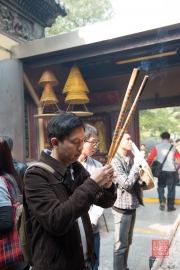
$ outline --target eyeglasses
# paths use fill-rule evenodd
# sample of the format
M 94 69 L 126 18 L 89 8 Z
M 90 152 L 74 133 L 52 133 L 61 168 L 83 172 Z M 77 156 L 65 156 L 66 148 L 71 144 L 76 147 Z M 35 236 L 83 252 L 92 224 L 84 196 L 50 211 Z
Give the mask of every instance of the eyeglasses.
M 88 141 L 84 141 L 84 142 L 88 142 L 89 143 L 93 146 L 98 146 L 99 145 L 99 141 L 93 142 Z

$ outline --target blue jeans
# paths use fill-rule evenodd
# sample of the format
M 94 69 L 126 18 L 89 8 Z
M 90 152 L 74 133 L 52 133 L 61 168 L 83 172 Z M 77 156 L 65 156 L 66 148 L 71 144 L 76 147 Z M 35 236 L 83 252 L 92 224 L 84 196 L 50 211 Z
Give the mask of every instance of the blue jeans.
M 93 268 L 93 270 L 98 270 L 99 262 L 100 248 L 100 232 L 98 232 L 94 234 L 94 251 L 96 255 L 96 262 Z

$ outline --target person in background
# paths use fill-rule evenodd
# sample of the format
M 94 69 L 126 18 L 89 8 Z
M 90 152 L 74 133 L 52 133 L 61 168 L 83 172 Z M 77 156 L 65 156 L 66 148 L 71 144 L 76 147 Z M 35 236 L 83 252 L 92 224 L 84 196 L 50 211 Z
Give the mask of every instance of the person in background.
M 145 160 L 147 159 L 146 153 L 145 144 L 141 144 L 140 147 L 140 151 L 145 154 L 145 158 L 144 156 Z
M 177 139 L 176 139 L 175 143 L 176 141 L 176 148 L 180 154 L 180 138 L 179 138 Z
M 176 174 L 175 159 L 177 159 L 178 163 L 178 169 L 179 167 L 180 169 L 180 154 L 174 146 L 173 146 L 167 157 L 162 169 L 162 173 L 160 177 L 158 179 L 158 187 L 157 189 L 159 197 L 159 202 L 160 204 L 159 209 L 161 210 L 165 210 L 165 204 L 166 200 L 164 194 L 164 189 L 167 185 L 168 190 L 168 194 L 167 211 L 169 212 L 177 210 L 174 206 L 175 194 Z M 152 150 L 149 156 L 147 161 L 149 165 L 150 165 L 155 157 L 156 157 L 158 162 L 162 163 L 169 150 L 171 146 L 170 139 L 170 134 L 167 132 L 163 132 L 160 136 L 162 140 L 161 143 L 157 144 Z
M 139 154 L 134 157 L 134 164 L 129 156 L 127 155 L 128 151 L 132 151 L 132 143 L 131 136 L 126 132 L 123 137 L 119 146 L 116 154 L 111 163 L 114 169 L 116 177 L 114 180 L 114 182 L 118 188 L 117 191 L 117 200 L 112 208 L 112 212 L 114 217 L 115 231 L 115 239 L 114 250 L 113 269 L 116 270 L 124 270 L 128 269 L 127 267 L 128 255 L 130 246 L 132 242 L 133 230 L 135 222 L 136 216 L 136 208 L 140 207 L 140 205 L 143 205 L 142 196 L 142 189 L 139 183 L 140 173 L 140 167 L 144 158 L 144 152 L 140 152 Z
M 175 166 L 176 164 L 176 186 L 180 186 L 180 176 L 178 168 L 179 169 L 178 167 L 178 163 L 176 162 Z M 176 148 L 179 153 L 180 153 L 180 139 L 178 139 L 180 138 L 176 139 L 175 144 L 176 142 Z
M 79 160 L 86 170 L 91 174 L 95 169 L 96 168 L 100 168 L 104 166 L 102 164 L 91 157 L 95 153 L 97 149 L 99 144 L 98 137 L 98 132 L 96 128 L 88 124 L 85 124 L 85 134 L 83 148 L 82 152 L 78 160 Z M 94 238 L 94 249 L 96 256 L 96 262 L 93 268 L 93 270 L 98 270 L 99 265 L 100 245 L 100 228 L 99 219 L 100 217 L 103 213 L 103 208 L 100 207 L 95 205 L 92 205 L 89 211 L 89 214 L 93 230 Z
M 175 161 L 175 165 L 176 171 L 175 175 L 176 179 L 176 186 L 180 186 L 179 179 L 178 168 L 178 164 L 176 160 Z M 174 146 L 174 141 L 171 139 L 169 139 L 170 144 Z
M 141 144 L 140 147 L 140 151 L 145 151 L 145 144 Z
M 12 204 L 13 203 L 13 205 L 17 201 L 20 194 L 22 194 L 22 180 L 16 171 L 13 165 L 11 153 L 7 143 L 5 139 L 1 137 L 0 138 L 0 233 L 6 233 L 10 232 L 13 228 L 14 224 L 14 220 L 12 208 Z M 23 263 L 19 263 L 8 268 L 8 270 L 21 270 L 25 268 L 27 266 Z M 11 196 L 10 194 L 5 183 L 1 177 L 1 176 L 4 178 L 9 185 L 11 190 Z M 10 202 L 12 198 L 12 203 Z
M 177 161 L 175 159 L 175 170 L 176 168 L 175 174 L 176 182 L 176 186 L 180 186 L 179 179 L 178 169 L 179 169 Z M 174 142 L 173 139 L 170 139 L 169 142 L 172 143 L 170 144 L 174 146 Z
M 77 116 L 72 113 L 61 113 L 49 121 L 47 128 L 48 141 L 52 149 L 52 152 L 41 151 L 40 161 L 46 163 L 54 169 L 54 174 L 37 166 L 29 169 L 25 175 L 24 180 L 24 188 L 25 198 L 27 203 L 32 224 L 32 256 L 35 270 L 48 270 L 52 269 L 71 270 L 82 270 L 86 269 L 91 270 L 95 262 L 93 231 L 88 212 L 92 204 L 106 208 L 113 206 L 116 196 L 116 188 L 113 182 L 114 175 L 114 171 L 111 165 L 107 165 L 101 168 L 97 168 L 92 172 L 91 176 L 78 160 L 82 152 L 85 134 L 84 124 Z
M 177 139 L 176 142 L 176 149 L 180 155 L 180 139 Z M 180 166 L 178 167 L 179 171 L 179 176 L 180 174 Z M 178 166 L 180 163 L 179 161 Z
M 27 165 L 16 159 L 13 159 L 13 164 L 18 174 L 21 178 L 22 180 L 24 177 L 25 172 L 28 167 Z M 2 139 L 3 137 L 6 141 L 8 145 L 11 152 L 12 152 L 13 146 L 13 141 L 10 137 L 6 136 L 1 136 Z
M 169 142 L 172 143 L 170 144 L 174 146 L 174 142 L 173 139 L 169 139 Z
M 179 180 L 179 176 L 178 171 L 179 167 L 177 162 L 175 159 L 175 170 L 176 168 L 175 174 L 176 182 L 176 186 L 180 186 Z M 173 139 L 170 139 L 169 142 L 172 143 L 170 144 L 174 146 L 174 143 Z

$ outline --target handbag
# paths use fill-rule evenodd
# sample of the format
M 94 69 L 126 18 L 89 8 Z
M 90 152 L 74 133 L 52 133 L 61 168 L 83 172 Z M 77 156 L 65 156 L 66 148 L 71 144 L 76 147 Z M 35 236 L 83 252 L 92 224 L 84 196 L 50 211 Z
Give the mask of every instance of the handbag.
M 12 206 L 13 215 L 14 219 L 14 224 L 13 228 L 10 232 L 4 233 L 0 233 L 0 269 L 5 269 L 15 264 L 22 262 L 24 262 L 20 244 L 19 238 L 15 223 L 16 210 L 19 205 L 19 203 L 13 204 L 12 201 L 11 189 L 9 184 L 7 182 L 4 177 L 0 176 L 1 178 L 5 183 L 10 194 Z
M 173 146 L 172 144 L 171 146 L 162 163 L 161 163 L 158 161 L 157 160 L 152 163 L 151 168 L 153 176 L 159 178 L 161 175 L 163 166 L 167 158 L 167 157 Z

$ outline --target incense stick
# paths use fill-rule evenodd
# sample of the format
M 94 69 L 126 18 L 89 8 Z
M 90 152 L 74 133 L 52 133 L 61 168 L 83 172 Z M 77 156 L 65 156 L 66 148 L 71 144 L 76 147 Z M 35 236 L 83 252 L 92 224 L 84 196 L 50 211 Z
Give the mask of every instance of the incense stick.
M 149 77 L 146 75 L 144 78 L 142 83 L 140 87 L 136 97 L 131 108 L 129 113 L 124 124 L 122 129 L 121 130 L 119 135 L 116 139 L 115 143 L 113 145 L 113 149 L 112 147 L 111 152 L 112 153 L 108 154 L 108 159 L 107 164 L 110 164 L 112 160 L 112 159 L 115 155 L 119 146 L 123 136 L 131 120 L 138 103 L 143 91 Z
M 108 159 L 107 164 L 111 163 L 109 161 L 110 157 L 111 159 L 113 149 L 116 143 L 117 139 L 119 135 L 120 130 L 122 126 L 122 125 L 125 115 L 130 99 L 132 95 L 132 91 L 137 78 L 138 72 L 139 74 L 139 69 L 135 68 L 132 73 L 128 86 L 126 92 L 123 102 L 118 119 L 114 133 L 112 141 L 108 155 Z

